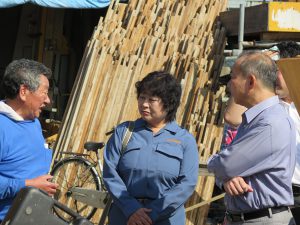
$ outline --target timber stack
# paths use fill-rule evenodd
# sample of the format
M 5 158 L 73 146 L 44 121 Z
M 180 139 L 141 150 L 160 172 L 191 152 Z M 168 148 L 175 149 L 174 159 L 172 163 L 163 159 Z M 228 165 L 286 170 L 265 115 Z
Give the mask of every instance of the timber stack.
M 224 59 L 223 54 L 226 40 L 225 31 L 216 20 L 219 13 L 226 9 L 227 0 L 150 0 L 146 1 L 130 0 L 128 4 L 122 4 L 117 1 L 112 1 L 105 18 L 101 18 L 86 48 L 67 108 L 55 147 L 54 159 L 59 160 L 63 156 L 58 153 L 65 150 L 82 153 L 85 141 L 107 141 L 108 137 L 104 134 L 121 122 L 138 118 L 137 102 L 134 84 L 148 73 L 157 70 L 165 70 L 170 72 L 181 81 L 183 92 L 180 107 L 177 114 L 177 122 L 189 130 L 196 138 L 199 149 L 199 158 L 201 163 L 205 163 L 209 156 L 218 150 L 221 142 L 223 127 L 222 109 L 224 105 L 221 100 L 224 94 L 225 87 L 219 87 L 218 80 Z M 198 184 L 194 193 L 186 205 L 188 207 L 211 198 L 214 185 L 214 178 L 200 175 Z M 204 224 L 210 206 L 206 205 L 187 212 L 187 224 Z M 94 222 L 98 221 L 101 214 L 101 211 L 92 218 Z

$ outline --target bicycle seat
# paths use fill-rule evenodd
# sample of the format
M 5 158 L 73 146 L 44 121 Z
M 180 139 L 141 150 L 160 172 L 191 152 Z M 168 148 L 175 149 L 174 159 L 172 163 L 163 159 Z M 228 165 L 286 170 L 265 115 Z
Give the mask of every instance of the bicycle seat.
M 84 148 L 88 151 L 97 151 L 97 150 L 102 148 L 106 145 L 105 144 L 104 142 L 87 142 L 84 144 Z

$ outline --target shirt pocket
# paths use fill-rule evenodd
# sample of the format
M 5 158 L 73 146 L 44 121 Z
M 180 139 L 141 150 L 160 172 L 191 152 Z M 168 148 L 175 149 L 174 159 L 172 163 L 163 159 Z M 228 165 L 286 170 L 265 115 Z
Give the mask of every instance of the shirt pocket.
M 183 158 L 183 149 L 181 145 L 174 143 L 159 143 L 157 146 L 156 151 L 155 149 L 156 154 L 157 170 L 178 176 L 180 172 L 181 162 Z
M 135 143 L 128 143 L 124 152 L 122 154 L 121 152 L 121 157 L 119 163 L 119 170 L 121 171 L 134 169 L 135 168 L 139 158 L 141 147 L 139 144 Z

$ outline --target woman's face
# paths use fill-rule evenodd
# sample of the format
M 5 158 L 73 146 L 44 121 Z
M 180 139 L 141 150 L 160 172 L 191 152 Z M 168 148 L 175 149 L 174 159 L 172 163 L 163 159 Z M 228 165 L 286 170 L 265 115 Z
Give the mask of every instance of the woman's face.
M 162 100 L 159 97 L 155 96 L 151 96 L 144 93 L 143 94 L 142 92 L 138 98 L 138 106 L 139 112 L 141 116 L 150 126 L 155 127 L 166 124 L 165 117 L 166 119 L 167 113 L 164 108 Z

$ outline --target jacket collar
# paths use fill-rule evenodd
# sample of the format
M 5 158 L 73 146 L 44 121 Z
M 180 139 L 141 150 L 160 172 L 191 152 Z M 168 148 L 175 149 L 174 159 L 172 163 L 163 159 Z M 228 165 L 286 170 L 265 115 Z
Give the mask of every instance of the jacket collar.
M 170 121 L 172 122 L 168 122 L 162 129 L 167 130 L 172 133 L 177 133 L 179 129 L 179 127 L 177 123 L 175 122 L 177 121 Z M 140 118 L 141 119 L 136 120 L 135 123 L 135 127 L 138 128 L 145 127 L 149 129 L 147 125 L 146 121 Z
M 6 101 L 0 101 L 0 113 L 5 115 L 10 118 L 16 121 L 24 121 L 24 119 L 18 114 L 8 105 L 4 102 Z

